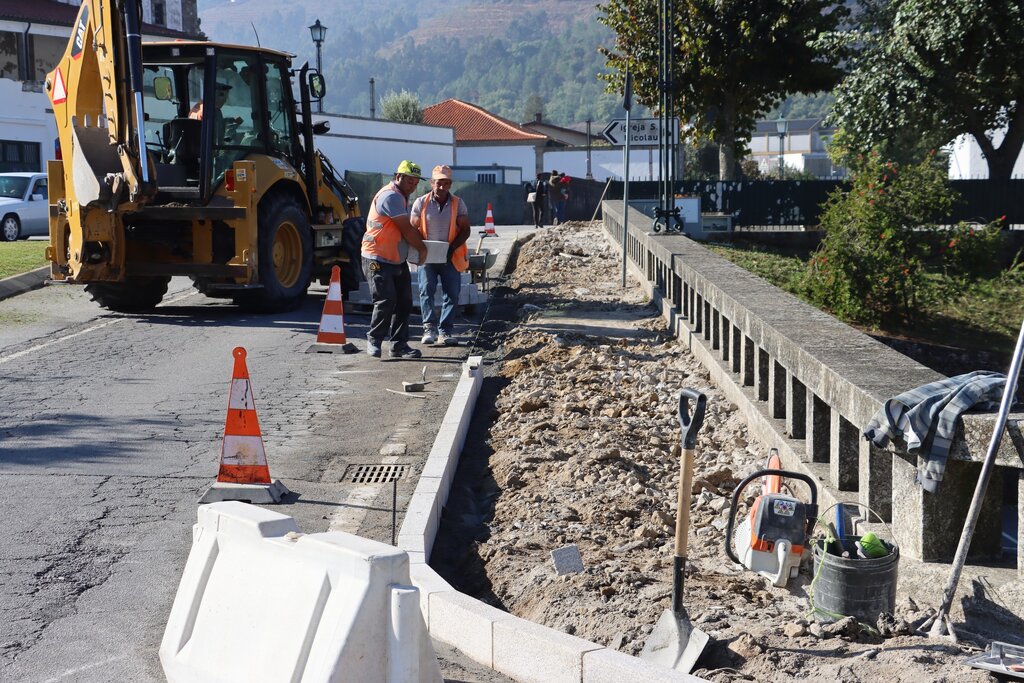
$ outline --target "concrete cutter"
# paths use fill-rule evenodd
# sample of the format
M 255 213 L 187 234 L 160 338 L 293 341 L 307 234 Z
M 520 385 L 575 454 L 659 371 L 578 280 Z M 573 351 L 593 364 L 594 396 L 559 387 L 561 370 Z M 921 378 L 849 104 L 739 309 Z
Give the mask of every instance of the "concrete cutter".
M 801 473 L 781 469 L 781 461 L 776 449 L 772 449 L 765 469 L 753 473 L 739 483 L 733 493 L 725 539 L 725 549 L 731 560 L 771 580 L 774 586 L 783 587 L 798 573 L 803 553 L 815 524 L 818 512 L 816 485 L 810 477 Z M 755 500 L 746 517 L 733 534 L 738 502 L 745 487 L 759 477 L 763 477 L 762 492 Z M 802 480 L 810 487 L 811 503 L 805 503 L 796 498 L 781 492 L 783 477 Z

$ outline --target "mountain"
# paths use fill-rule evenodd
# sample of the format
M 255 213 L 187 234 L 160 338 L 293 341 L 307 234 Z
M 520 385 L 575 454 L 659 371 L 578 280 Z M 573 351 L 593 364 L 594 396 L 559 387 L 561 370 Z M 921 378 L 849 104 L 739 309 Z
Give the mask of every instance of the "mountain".
M 445 3 L 425 3 L 408 0 L 380 0 L 374 3 L 351 2 L 323 3 L 310 0 L 198 0 L 201 28 L 211 40 L 246 45 L 259 44 L 297 55 L 296 66 L 307 60 L 315 66 L 317 56 L 307 27 L 319 19 L 328 29 L 322 48 L 323 69 L 329 89 L 323 105 L 326 111 L 370 116 L 370 77 L 375 78 L 377 103 L 389 91 L 407 90 L 416 94 L 424 106 L 452 97 L 471 102 L 519 123 L 533 118 L 538 103 L 542 103 L 544 120 L 567 126 L 590 119 L 600 125 L 621 113 L 618 96 L 604 93 L 604 83 L 596 77 L 606 69 L 597 47 L 613 45 L 613 33 L 595 20 L 598 12 L 592 0 L 451 0 Z

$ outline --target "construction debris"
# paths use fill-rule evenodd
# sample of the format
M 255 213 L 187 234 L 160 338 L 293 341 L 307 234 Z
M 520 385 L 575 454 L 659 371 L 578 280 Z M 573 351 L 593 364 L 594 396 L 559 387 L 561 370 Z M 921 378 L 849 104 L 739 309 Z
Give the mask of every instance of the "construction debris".
M 826 627 L 811 620 L 809 561 L 787 588 L 778 588 L 727 560 L 723 546 L 730 494 L 739 480 L 763 466 L 768 450 L 749 433 L 744 418 L 682 344 L 667 335 L 663 324 L 635 282 L 624 293 L 617 284 L 621 256 L 596 225 L 569 223 L 541 232 L 523 247 L 507 294 L 509 311 L 530 313 L 507 334 L 499 351 L 501 388 L 491 417 L 489 475 L 464 484 L 479 493 L 470 512 L 448 513 L 442 534 L 460 535 L 459 551 L 433 561 L 451 583 L 520 616 L 631 654 L 638 654 L 660 612 L 670 607 L 673 536 L 680 453 L 677 397 L 681 386 L 697 387 L 708 396 L 707 417 L 698 439 L 685 593 L 688 614 L 714 641 L 693 673 L 714 681 L 988 681 L 987 675 L 961 665 L 966 649 L 937 645 L 908 634 L 920 608 L 901 593 L 895 614 L 882 615 L 876 630 L 846 619 Z M 582 572 L 558 576 L 550 567 L 551 552 L 575 544 L 582 558 Z M 556 335 L 537 329 L 535 316 L 555 309 L 572 316 L 579 328 L 562 327 Z M 586 335 L 585 331 L 610 319 L 635 319 L 621 334 Z M 745 492 L 748 505 L 761 491 L 754 483 Z

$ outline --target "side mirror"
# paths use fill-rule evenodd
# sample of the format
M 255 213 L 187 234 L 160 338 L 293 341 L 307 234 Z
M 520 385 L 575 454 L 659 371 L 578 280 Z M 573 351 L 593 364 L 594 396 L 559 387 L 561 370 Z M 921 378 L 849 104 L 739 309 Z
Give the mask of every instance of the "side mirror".
M 314 135 L 323 135 L 330 131 L 330 125 L 329 121 L 320 121 L 313 124 L 312 128 Z
M 309 73 L 308 80 L 309 88 L 312 98 L 319 100 L 325 96 L 326 92 L 326 82 L 322 75 L 318 72 Z
M 173 90 L 171 78 L 164 76 L 160 76 L 155 78 L 154 79 L 153 84 L 154 92 L 156 99 L 163 101 L 170 101 L 173 97 Z

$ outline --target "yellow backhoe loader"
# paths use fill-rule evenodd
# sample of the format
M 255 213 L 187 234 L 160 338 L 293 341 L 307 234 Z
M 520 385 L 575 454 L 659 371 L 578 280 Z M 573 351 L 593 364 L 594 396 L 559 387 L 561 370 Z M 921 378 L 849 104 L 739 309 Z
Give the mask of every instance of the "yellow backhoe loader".
M 149 310 L 161 302 L 171 276 L 189 276 L 204 295 L 229 298 L 253 310 L 287 310 L 300 304 L 312 279 L 325 281 L 333 264 L 342 266 L 344 290 L 358 287 L 358 246 L 364 227 L 354 192 L 324 156 L 313 147 L 313 136 L 327 131 L 327 122 L 312 124 L 310 99 L 324 97 L 325 79 L 307 64 L 293 71 L 290 55 L 273 50 L 196 41 L 142 43 L 140 0 L 84 0 L 66 51 L 45 82 L 57 123 L 60 159 L 48 163 L 50 198 L 48 257 L 52 280 L 83 284 L 96 302 L 108 309 L 128 312 Z M 296 76 L 298 103 L 290 85 Z

